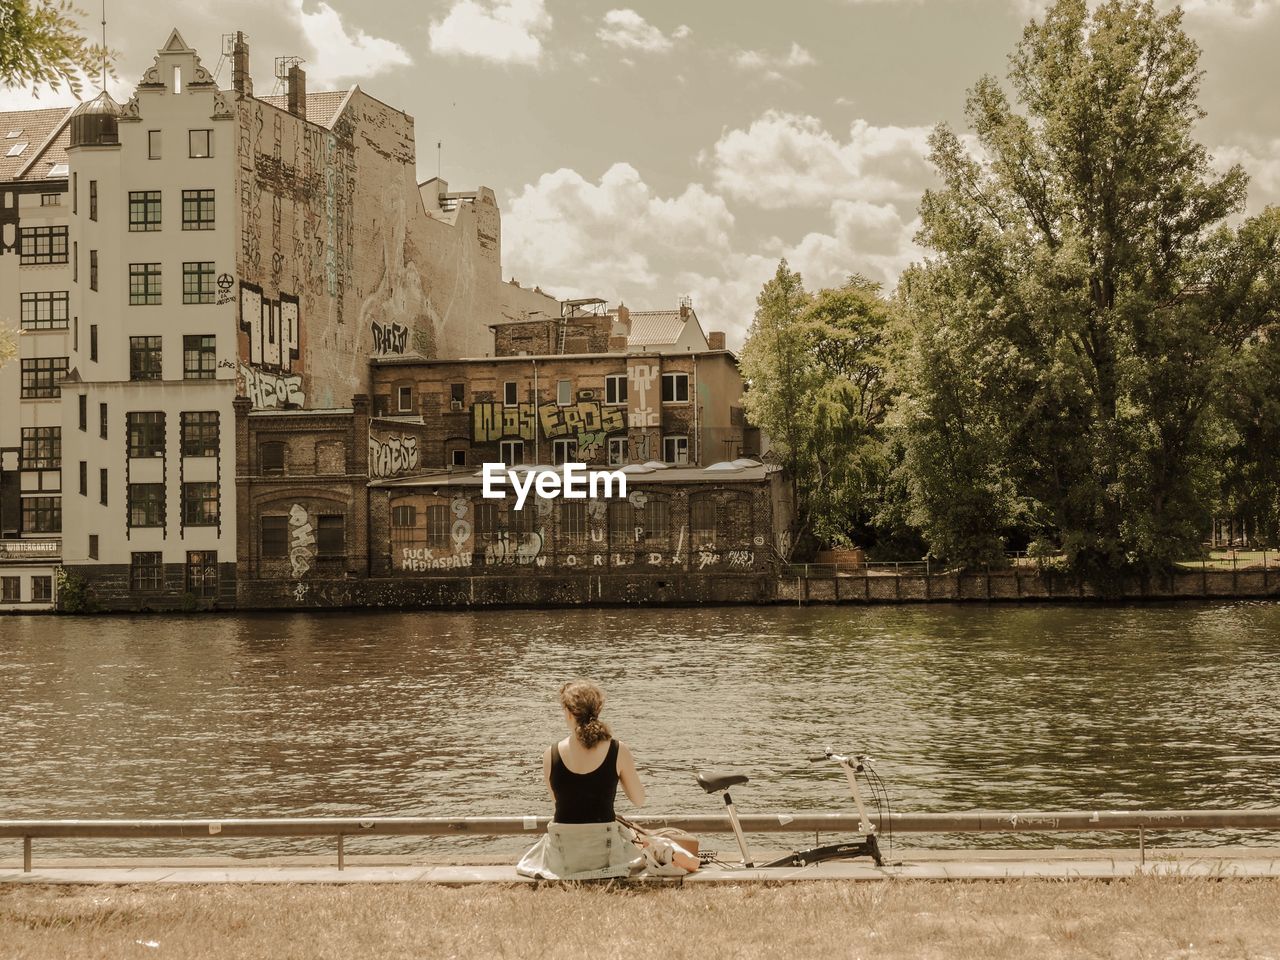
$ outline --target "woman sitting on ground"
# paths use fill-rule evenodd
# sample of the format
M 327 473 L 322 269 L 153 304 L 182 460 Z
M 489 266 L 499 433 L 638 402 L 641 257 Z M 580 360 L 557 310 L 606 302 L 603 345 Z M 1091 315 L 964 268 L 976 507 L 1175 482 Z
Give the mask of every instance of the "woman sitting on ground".
M 604 701 L 603 692 L 594 684 L 583 680 L 565 683 L 560 690 L 560 700 L 565 720 L 571 733 L 545 751 L 543 761 L 544 777 L 555 804 L 553 822 L 564 824 L 613 823 L 615 818 L 614 803 L 619 781 L 633 805 L 639 807 L 645 802 L 645 789 L 638 776 L 633 755 L 628 747 L 613 738 L 609 729 L 599 718 Z

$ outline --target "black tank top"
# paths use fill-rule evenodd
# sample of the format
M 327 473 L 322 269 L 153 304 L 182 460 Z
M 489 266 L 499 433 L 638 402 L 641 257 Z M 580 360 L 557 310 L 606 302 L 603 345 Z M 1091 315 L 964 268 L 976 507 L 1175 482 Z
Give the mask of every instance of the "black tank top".
M 550 780 L 555 800 L 554 821 L 560 823 L 605 823 L 615 821 L 614 804 L 618 782 L 617 764 L 618 742 L 611 739 L 605 758 L 593 771 L 581 774 L 569 770 L 563 761 L 557 743 L 552 748 Z

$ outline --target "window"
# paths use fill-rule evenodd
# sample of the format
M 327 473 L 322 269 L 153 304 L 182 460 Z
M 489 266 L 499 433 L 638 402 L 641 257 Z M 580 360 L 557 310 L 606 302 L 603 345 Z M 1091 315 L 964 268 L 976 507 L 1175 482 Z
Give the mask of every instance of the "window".
M 283 558 L 288 556 L 288 516 L 263 516 L 261 520 L 260 551 L 261 557 L 269 559 Z
M 130 589 L 136 593 L 148 593 L 159 592 L 163 587 L 163 566 L 160 552 L 131 553 L 130 578 Z
M 161 411 L 148 411 L 127 413 L 128 443 L 128 457 L 135 458 L 163 457 L 165 452 L 165 413 Z
M 157 305 L 161 303 L 161 263 L 131 263 L 129 267 L 129 304 L 134 305 Z
M 213 551 L 188 551 L 185 572 L 185 587 L 187 592 L 198 597 L 216 597 L 218 584 L 217 554 Z
M 695 550 L 714 550 L 716 543 L 716 505 L 714 499 L 705 495 L 691 500 L 690 511 L 691 547 Z
M 669 502 L 665 499 L 651 496 L 646 502 L 643 517 L 643 524 L 646 542 L 662 541 L 668 538 L 670 529 L 669 512 Z
M 90 359 L 93 363 L 98 361 L 98 324 L 90 324 Z
M 408 386 L 401 386 L 397 388 L 398 408 L 398 412 L 411 412 L 413 408 L 412 395 L 412 388 Z
M 71 186 L 72 204 L 72 210 L 73 214 L 78 214 L 78 172 L 72 174 Z
M 91 249 L 89 255 L 90 260 L 89 283 L 90 289 L 94 291 L 98 291 L 98 251 L 95 249 Z
M 88 538 L 88 555 L 89 559 L 98 559 L 99 549 L 99 538 L 97 534 L 91 534 Z
M 153 232 L 161 230 L 161 191 L 153 190 L 149 191 L 130 191 L 128 195 L 129 232 Z
M 436 504 L 427 507 L 427 546 L 434 548 L 448 548 L 451 543 L 452 512 L 448 504 Z
M 574 462 L 577 450 L 577 443 L 576 439 L 569 438 L 563 439 L 555 439 L 552 446 L 553 460 L 553 465 L 560 465 L 569 462 Z
M 61 469 L 61 427 L 24 427 L 21 431 L 21 469 L 29 470 L 46 469 Z
M 261 444 L 259 450 L 260 473 L 264 476 L 283 476 L 285 471 L 285 443 L 276 441 Z
M 416 507 L 410 505 L 392 506 L 391 513 L 391 526 L 399 528 L 412 528 L 416 526 Z
M 510 467 L 523 464 L 524 460 L 523 449 L 523 441 L 519 440 L 505 440 L 500 442 L 500 454 L 501 460 L 506 466 Z
M 185 335 L 183 339 L 184 354 L 184 379 L 214 379 L 216 374 L 215 335 Z
M 129 524 L 133 527 L 163 527 L 165 523 L 165 489 L 163 483 L 131 483 L 128 488 L 129 504 Z
M 183 522 L 185 526 L 213 526 L 219 523 L 219 486 L 217 482 L 185 482 L 183 486 Z
M 81 393 L 78 397 L 78 426 L 81 431 L 87 431 L 87 395 Z
M 162 155 L 161 150 L 162 143 L 161 138 L 161 131 L 157 130 L 148 130 L 148 159 L 160 159 Z
M 608 439 L 608 461 L 609 465 L 624 465 L 627 461 L 627 454 L 628 442 L 626 437 L 613 437 Z
M 573 544 L 583 543 L 587 540 L 586 511 L 586 505 L 582 503 L 563 501 L 558 502 L 560 534 L 563 541 Z
M 5 576 L 0 578 L 0 600 L 13 603 L 21 602 L 21 578 L 16 576 Z
M 688 392 L 689 382 L 689 374 L 681 373 L 668 373 L 662 375 L 662 403 L 681 403 L 688 402 L 689 396 Z
M 504 383 L 504 406 L 516 406 L 518 403 L 517 382 L 513 381 L 508 381 Z
M 610 545 L 619 548 L 630 548 L 635 546 L 637 539 L 635 528 L 636 524 L 635 510 L 632 504 L 626 501 L 608 503 L 608 517 Z
M 342 557 L 345 552 L 345 517 L 341 515 L 321 515 L 316 518 L 317 556 L 322 558 Z
M 68 357 L 49 357 L 47 358 L 21 359 L 21 398 L 52 398 L 60 396 L 60 384 L 68 369 Z
M 159 380 L 162 376 L 162 336 L 141 336 L 139 337 L 130 337 L 130 379 L 134 381 Z
M 192 304 L 215 303 L 215 283 L 214 262 L 183 262 L 183 304 Z
M 66 329 L 69 313 L 69 293 L 65 291 L 21 293 L 20 297 L 20 320 L 22 329 L 30 330 L 47 329 Z
M 61 531 L 61 498 L 57 496 L 23 497 L 22 504 L 22 531 L 28 533 L 57 533 Z
M 78 270 L 79 266 L 78 247 L 78 241 L 74 241 L 73 246 L 72 271 L 72 281 L 78 283 Z
M 451 453 L 451 465 L 456 466 L 465 466 L 467 462 L 466 449 L 454 449 Z
M 200 412 L 182 412 L 181 417 L 181 456 L 186 457 L 211 457 L 217 455 L 219 440 L 219 413 L 215 411 L 204 411 Z
M 46 207 L 53 206 L 57 206 L 61 204 L 60 194 L 54 193 L 51 194 L 47 193 L 41 195 L 41 206 Z
M 81 496 L 87 497 L 88 483 L 88 466 L 86 461 L 81 460 L 79 463 L 79 492 Z
M 97 214 L 98 189 L 96 180 L 90 180 L 89 185 L 89 219 L 95 221 L 98 219 Z
M 477 539 L 484 542 L 490 542 L 495 538 L 498 532 L 499 523 L 498 504 L 491 502 L 477 502 L 474 507 L 475 517 L 475 534 Z
M 214 189 L 182 190 L 182 211 L 183 215 L 182 230 L 214 230 Z
M 688 436 L 665 436 L 663 440 L 663 458 L 665 462 L 673 464 L 685 464 L 689 463 L 688 452 Z
M 605 401 L 607 405 L 626 405 L 628 397 L 628 380 L 626 374 L 606 375 L 605 382 Z
M 80 340 L 79 331 L 80 329 L 78 316 L 73 317 L 73 351 L 78 353 Z
M 572 402 L 572 384 L 570 380 L 557 380 L 557 405 L 566 406 Z
M 107 439 L 108 435 L 108 405 L 105 403 L 99 403 L 99 430 L 101 439 Z
M 195 129 L 189 131 L 189 158 L 207 158 L 211 156 L 211 129 Z
M 47 602 L 51 601 L 53 597 L 52 584 L 52 577 L 45 575 L 32 576 L 32 602 Z
M 451 404 L 459 410 L 464 402 L 465 394 L 465 383 L 452 383 L 450 386 L 450 396 Z
M 100 468 L 99 475 L 99 484 L 100 490 L 99 497 L 101 505 L 108 505 L 108 491 L 109 487 L 108 478 L 108 468 Z
M 63 264 L 67 263 L 68 237 L 68 226 L 37 226 L 20 228 L 19 239 L 20 265 Z

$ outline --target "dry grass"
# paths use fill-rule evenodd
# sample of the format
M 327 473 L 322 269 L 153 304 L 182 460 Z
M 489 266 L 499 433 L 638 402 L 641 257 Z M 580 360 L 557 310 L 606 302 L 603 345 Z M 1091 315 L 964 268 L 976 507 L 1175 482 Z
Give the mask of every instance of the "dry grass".
M 0 886 L 0 955 L 17 960 L 78 960 L 82 958 L 307 958 L 588 958 L 594 960 L 694 957 L 704 960 L 763 957 L 964 958 L 1007 960 L 1066 958 L 1280 958 L 1280 884 L 1270 881 L 1143 878 L 1108 883 L 1082 881 L 825 883 L 707 888 L 493 887 L 444 888 L 424 885 L 133 887 Z

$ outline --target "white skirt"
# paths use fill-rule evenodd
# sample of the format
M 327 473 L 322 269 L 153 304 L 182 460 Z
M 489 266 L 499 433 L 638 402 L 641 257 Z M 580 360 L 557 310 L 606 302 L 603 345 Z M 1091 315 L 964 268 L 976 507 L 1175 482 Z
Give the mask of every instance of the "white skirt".
M 550 822 L 546 833 L 521 859 L 516 868 L 517 874 L 538 879 L 557 880 L 583 880 L 628 877 L 639 873 L 646 867 L 646 859 L 632 832 L 617 822 L 585 824 L 566 824 Z

